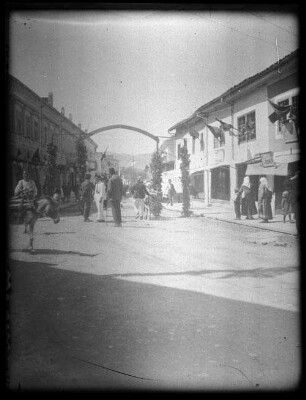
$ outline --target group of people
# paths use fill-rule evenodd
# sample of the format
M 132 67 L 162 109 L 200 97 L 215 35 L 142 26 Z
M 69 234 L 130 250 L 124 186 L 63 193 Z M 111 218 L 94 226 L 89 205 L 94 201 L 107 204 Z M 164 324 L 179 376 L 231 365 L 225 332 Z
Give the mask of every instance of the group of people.
M 92 222 L 89 218 L 91 206 L 93 201 L 95 202 L 97 209 L 97 217 L 96 222 L 106 222 L 106 216 L 107 206 L 109 202 L 111 206 L 114 223 L 116 227 L 122 227 L 121 208 L 121 203 L 123 195 L 123 183 L 121 177 L 116 172 L 114 168 L 109 168 L 109 177 L 102 175 L 96 175 L 94 185 L 91 181 L 91 174 L 85 174 L 85 180 L 82 182 L 80 190 L 80 199 L 82 207 L 82 214 L 85 222 Z
M 273 193 L 265 177 L 261 177 L 258 189 L 258 211 L 255 203 L 254 194 L 249 177 L 245 176 L 240 189 L 236 188 L 235 191 L 236 197 L 234 201 L 234 204 L 236 219 L 240 220 L 242 215 L 246 217 L 246 219 L 253 220 L 257 213 L 261 223 L 268 223 L 273 218 L 272 213 L 271 202 Z M 291 214 L 295 213 L 295 218 L 298 225 L 298 197 L 297 193 L 299 172 L 296 172 L 294 176 L 287 181 L 285 189 L 282 194 L 282 200 L 281 204 L 283 215 L 283 222 L 286 222 L 286 216 L 288 215 L 291 222 Z

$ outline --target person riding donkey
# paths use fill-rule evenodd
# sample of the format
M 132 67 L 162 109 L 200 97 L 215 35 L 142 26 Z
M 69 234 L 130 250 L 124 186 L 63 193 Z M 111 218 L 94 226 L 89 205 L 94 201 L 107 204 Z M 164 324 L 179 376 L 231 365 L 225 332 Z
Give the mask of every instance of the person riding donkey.
M 18 222 L 22 223 L 23 215 L 25 211 L 32 208 L 35 209 L 37 205 L 36 203 L 38 191 L 35 183 L 30 177 L 29 172 L 25 170 L 23 173 L 23 179 L 19 181 L 15 189 L 14 193 L 18 200 Z

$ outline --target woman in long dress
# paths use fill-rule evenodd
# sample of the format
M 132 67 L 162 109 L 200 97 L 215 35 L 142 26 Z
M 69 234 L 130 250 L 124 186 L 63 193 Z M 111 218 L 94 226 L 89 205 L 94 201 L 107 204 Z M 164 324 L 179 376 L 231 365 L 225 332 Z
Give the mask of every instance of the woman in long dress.
M 246 216 L 246 220 L 247 219 L 253 220 L 255 218 L 252 216 L 257 214 L 257 211 L 252 191 L 250 180 L 248 176 L 245 176 L 241 187 L 239 191 L 239 193 L 241 201 L 241 215 Z
M 258 210 L 259 218 L 263 220 L 259 221 L 262 223 L 268 223 L 269 219 L 273 219 L 272 212 L 271 204 L 272 194 L 272 190 L 269 188 L 267 180 L 265 177 L 261 177 L 263 178 L 260 178 L 260 184 L 258 190 Z

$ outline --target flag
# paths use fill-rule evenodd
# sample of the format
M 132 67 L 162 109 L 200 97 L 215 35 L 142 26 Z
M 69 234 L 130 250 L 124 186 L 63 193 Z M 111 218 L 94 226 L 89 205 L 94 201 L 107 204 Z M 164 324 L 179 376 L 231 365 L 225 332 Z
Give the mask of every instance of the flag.
M 104 153 L 103 153 L 100 161 L 102 162 L 106 155 L 106 150 L 107 152 L 108 147 L 107 147 Z
M 274 109 L 274 111 L 271 115 L 270 113 L 269 117 L 268 117 L 271 123 L 275 123 L 277 121 L 282 119 L 286 117 L 286 115 L 290 112 L 292 107 L 289 105 L 280 105 L 273 103 L 269 98 L 268 100 L 270 104 L 271 104 Z
M 228 131 L 234 127 L 230 124 L 228 124 L 217 118 L 215 118 L 219 123 L 220 121 L 221 127 L 223 130 L 224 131 Z
M 190 133 L 191 136 L 195 139 L 199 138 L 199 132 L 192 128 L 191 128 L 189 133 Z
M 280 105 L 273 103 L 269 98 L 268 100 L 270 104 L 271 104 L 275 111 L 276 112 L 277 112 L 282 114 L 286 112 L 287 114 L 290 111 L 291 107 L 290 105 Z
M 220 128 L 212 126 L 207 124 L 208 125 L 206 125 L 213 134 L 216 139 L 220 140 L 222 132 Z

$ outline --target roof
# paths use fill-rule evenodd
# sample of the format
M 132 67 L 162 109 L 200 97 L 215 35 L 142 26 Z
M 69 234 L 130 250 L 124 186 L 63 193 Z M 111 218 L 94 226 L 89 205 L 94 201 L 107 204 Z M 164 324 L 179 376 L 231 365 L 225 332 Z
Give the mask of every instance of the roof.
M 285 65 L 294 59 L 298 57 L 299 50 L 298 49 L 293 52 L 289 54 L 279 61 L 273 64 L 264 70 L 244 80 L 238 84 L 232 87 L 225 92 L 214 99 L 198 108 L 191 116 L 175 124 L 175 125 L 168 129 L 168 133 L 169 132 L 189 122 L 193 119 L 198 119 L 197 114 L 202 113 L 215 103 L 221 102 L 224 98 L 234 94 L 240 90 L 244 87 L 254 82 L 268 74 L 268 73 Z

